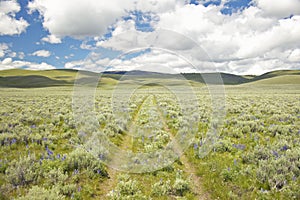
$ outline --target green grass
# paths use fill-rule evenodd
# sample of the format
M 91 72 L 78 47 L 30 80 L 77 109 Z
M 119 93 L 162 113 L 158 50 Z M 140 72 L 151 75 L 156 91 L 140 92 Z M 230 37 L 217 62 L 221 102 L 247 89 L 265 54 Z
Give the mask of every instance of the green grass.
M 264 79 L 249 83 L 247 84 L 254 85 L 272 85 L 289 84 L 300 84 L 300 75 L 279 75 L 281 76 L 277 76 L 270 78 L 268 78 Z
M 38 71 L 18 69 L 14 69 L 10 70 L 6 70 L 0 71 L 0 87 L 28 88 L 50 87 L 63 86 L 73 86 L 78 72 L 77 70 L 65 70 L 61 69 L 55 70 L 50 70 Z M 101 81 L 100 86 L 113 86 L 118 82 L 114 75 L 110 76 L 111 75 L 105 75 L 101 77 Z M 81 71 L 81 75 L 85 74 Z M 86 72 L 87 75 L 90 72 Z M 94 75 L 94 73 L 91 74 Z
M 298 75 L 287 75 L 263 80 L 273 84 L 247 84 L 236 86 L 226 86 L 226 110 L 227 114 L 221 132 L 220 140 L 224 143 L 229 143 L 229 148 L 221 151 L 217 149 L 204 158 L 197 158 L 197 149 L 192 145 L 185 154 L 191 164 L 194 168 L 202 183 L 204 191 L 208 192 L 211 199 L 292 199 L 291 194 L 299 198 L 299 187 L 300 179 L 297 159 L 289 159 L 290 156 L 296 155 L 299 150 L 299 132 L 300 128 L 299 119 L 299 108 L 300 84 L 297 85 Z M 53 159 L 49 159 L 40 166 L 36 173 L 41 173 L 46 170 L 64 166 L 64 162 L 56 158 L 58 154 L 66 154 L 68 158 L 74 149 L 74 142 L 79 141 L 72 111 L 72 87 L 62 87 L 19 89 L 15 88 L 0 88 L 1 105 L 0 114 L 0 136 L 17 139 L 17 143 L 10 145 L 6 143 L 0 147 L 0 169 L 9 167 L 12 161 L 20 159 L 34 153 L 38 164 L 40 156 L 46 155 L 46 145 L 54 152 Z M 179 115 L 176 105 L 176 100 L 170 93 L 163 91 L 160 85 L 168 83 L 168 79 L 151 81 L 160 83 L 158 84 L 149 84 L 140 88 L 131 96 L 138 109 L 130 112 L 137 114 L 136 125 L 141 127 L 143 122 L 139 120 L 144 116 L 148 117 L 152 127 L 156 127 L 153 112 L 147 116 L 147 111 L 163 101 L 167 109 L 173 110 Z M 64 184 L 76 184 L 75 199 L 105 199 L 108 192 L 115 189 L 118 183 L 117 176 L 123 172 L 110 173 L 111 178 L 96 176 L 89 178 L 91 172 L 89 168 L 80 170 L 79 176 L 74 175 L 72 170 L 67 170 L 68 178 Z M 170 199 L 181 198 L 173 193 L 171 197 L 155 197 L 151 195 L 152 186 L 161 180 L 170 179 L 172 185 L 175 180 L 175 169 L 184 169 L 184 163 L 178 160 L 168 168 L 151 173 L 139 174 L 131 174 L 130 179 L 136 181 L 139 188 L 143 194 L 154 199 Z M 0 198 L 9 199 L 26 194 L 33 185 L 48 187 L 45 183 L 50 180 L 40 174 L 36 182 L 30 182 L 15 189 L 6 178 L 5 170 L 1 170 L 0 175 Z M 111 93 L 110 86 L 116 84 L 117 80 L 111 78 L 103 77 L 102 84 L 96 94 L 96 114 L 98 118 L 111 117 L 110 109 Z M 199 101 L 201 121 L 196 139 L 200 139 L 209 126 L 210 106 L 210 95 L 200 90 L 196 90 Z M 257 172 L 265 174 L 271 179 L 282 173 L 287 179 L 283 189 L 272 188 L 268 179 L 261 183 Z M 111 130 L 109 139 L 115 139 L 118 146 L 131 144 L 121 144 L 130 140 L 124 140 L 124 135 Z M 267 161 L 271 166 L 269 171 L 261 169 L 265 166 L 257 156 L 270 151 Z M 277 151 L 285 161 L 279 165 L 274 164 L 277 160 L 272 151 Z M 136 149 L 142 151 L 144 147 L 143 142 L 139 140 L 132 144 Z M 195 199 L 194 193 L 188 192 L 183 195 L 186 199 Z M 246 148 L 242 150 L 232 147 L 233 144 L 244 144 Z M 143 101 L 152 91 L 156 96 L 143 103 Z M 36 139 L 44 137 L 49 139 L 38 144 Z M 30 137 L 28 146 L 20 139 Z M 184 179 L 189 179 L 190 175 L 188 169 L 184 174 Z M 280 149 L 287 143 L 290 149 L 286 151 Z M 167 117 L 164 119 L 172 126 L 172 119 Z M 106 123 L 111 123 L 116 127 L 114 120 L 110 118 Z M 291 84 L 272 85 L 280 83 L 286 83 L 289 79 Z M 287 166 L 289 170 L 280 170 L 282 166 Z M 71 199 L 72 194 L 66 194 L 67 199 Z M 145 83 L 146 79 L 140 79 L 140 84 Z M 291 176 L 292 170 L 295 170 L 295 177 Z M 172 79 L 169 84 L 177 84 Z M 261 148 L 265 151 L 257 151 L 257 147 Z M 111 179 L 112 185 L 106 185 Z M 78 192 L 79 185 L 83 190 Z M 104 86 L 108 90 L 102 91 Z M 6 140 L 0 137 L 1 142 Z M 128 87 L 132 82 L 128 81 Z M 145 142 L 150 141 L 146 137 Z M 10 73 L 14 76 L 18 75 Z
M 70 81 L 75 79 L 77 72 L 76 70 L 46 70 L 42 71 L 38 70 L 32 70 L 16 69 L 12 69 L 10 70 L 4 70 L 0 71 L 0 76 L 4 77 L 11 76 L 31 76 L 33 75 L 38 76 L 42 76 L 47 77 L 51 79 L 60 80 L 68 80 Z

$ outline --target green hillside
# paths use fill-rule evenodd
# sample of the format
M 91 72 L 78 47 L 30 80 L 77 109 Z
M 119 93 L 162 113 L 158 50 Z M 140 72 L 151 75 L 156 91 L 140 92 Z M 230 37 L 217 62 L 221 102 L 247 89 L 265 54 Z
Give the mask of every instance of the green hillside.
M 276 70 L 278 71 L 273 71 L 263 74 L 259 76 L 254 77 L 251 81 L 255 81 L 264 79 L 276 77 L 280 76 L 291 75 L 300 75 L 300 70 Z
M 16 69 L 12 69 L 10 70 L 6 70 L 0 71 L 0 75 L 1 77 L 14 76 L 42 76 L 47 77 L 51 79 L 61 80 L 68 81 L 74 80 L 75 77 L 78 71 L 76 70 L 61 69 L 53 70 L 32 70 Z
M 257 85 L 261 85 L 274 84 L 272 85 L 281 84 L 300 84 L 300 75 L 280 75 L 282 76 L 277 76 L 270 78 L 263 79 L 249 83 L 246 84 Z
M 77 70 L 68 69 L 46 70 L 35 71 L 31 70 L 17 69 L 13 69 L 9 70 L 4 70 L 0 71 L 0 87 L 4 87 L 27 88 L 43 87 L 64 86 L 74 86 L 74 81 L 77 75 Z M 101 79 L 100 85 L 116 85 L 117 81 L 114 75 L 104 75 Z M 94 72 L 86 72 L 82 71 L 81 73 L 86 73 L 87 75 L 91 74 L 94 75 Z
M 277 71 L 269 72 L 259 76 L 246 75 L 237 75 L 225 73 L 206 73 L 202 74 L 196 73 L 170 74 L 164 74 L 140 71 L 124 72 L 105 72 L 102 76 L 100 85 L 104 85 L 108 86 L 117 84 L 120 79 L 123 81 L 130 81 L 134 80 L 140 82 L 141 84 L 148 79 L 159 79 L 160 81 L 175 80 L 183 77 L 188 80 L 189 80 L 192 85 L 205 83 L 203 76 L 204 77 L 210 77 L 221 76 L 224 84 L 227 85 L 254 84 L 300 84 L 300 70 L 281 70 Z M 10 70 L 4 70 L 0 71 L 0 87 L 30 88 L 39 87 L 64 86 L 72 86 L 77 75 L 78 70 L 66 69 L 46 70 L 36 71 L 20 69 L 12 69 Z M 91 75 L 95 75 L 95 72 L 81 71 L 81 74 Z M 125 79 L 121 77 L 126 74 Z M 212 80 L 210 84 L 215 84 Z

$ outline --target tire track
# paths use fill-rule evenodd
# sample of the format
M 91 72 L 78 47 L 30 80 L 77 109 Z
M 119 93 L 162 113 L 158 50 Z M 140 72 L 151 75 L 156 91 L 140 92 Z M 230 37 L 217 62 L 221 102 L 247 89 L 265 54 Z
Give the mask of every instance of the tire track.
M 192 191 L 198 200 L 207 200 L 211 199 L 208 193 L 206 192 L 204 192 L 203 186 L 201 182 L 201 178 L 198 176 L 197 176 L 195 167 L 191 164 L 185 154 L 184 152 L 179 159 L 184 166 L 184 172 L 189 175 L 190 175 L 190 181 L 192 182 L 192 186 L 191 187 Z M 169 133 L 171 141 L 175 141 L 175 137 L 174 136 L 171 132 L 168 126 L 165 118 L 161 109 L 158 105 L 156 96 L 154 96 L 154 102 L 153 102 L 157 109 L 159 113 L 161 119 L 164 126 L 165 131 L 166 131 Z M 179 145 L 175 143 L 175 148 L 177 152 L 182 152 Z

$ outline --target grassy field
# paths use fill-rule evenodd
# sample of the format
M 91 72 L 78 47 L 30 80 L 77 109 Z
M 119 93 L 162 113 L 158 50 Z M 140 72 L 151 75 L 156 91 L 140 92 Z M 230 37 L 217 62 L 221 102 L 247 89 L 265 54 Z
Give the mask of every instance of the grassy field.
M 0 72 L 0 83 L 6 87 L 0 88 L 1 107 L 0 114 L 0 199 L 300 199 L 300 88 L 299 75 L 282 72 L 264 78 L 246 77 L 257 81 L 243 84 L 226 86 L 226 114 L 220 135 L 207 157 L 199 157 L 211 119 L 211 98 L 204 84 L 192 80 L 189 82 L 194 88 L 199 107 L 189 108 L 190 115 L 185 118 L 178 102 L 173 93 L 159 84 L 178 85 L 175 79 L 149 80 L 158 84 L 145 84 L 150 81 L 146 79 L 133 80 L 144 87 L 137 88 L 130 96 L 128 115 L 131 121 L 122 129 L 123 122 L 117 120 L 111 103 L 115 92 L 114 88 L 118 83 L 118 75 L 106 74 L 97 89 L 95 96 L 95 112 L 100 131 L 104 133 L 108 140 L 119 148 L 130 152 L 156 152 L 161 150 L 178 135 L 187 122 L 193 118 L 197 119 L 197 131 L 188 150 L 171 164 L 157 171 L 140 174 L 121 172 L 103 164 L 99 159 L 81 147 L 84 141 L 76 129 L 77 123 L 74 118 L 72 108 L 73 82 L 76 75 L 74 71 L 57 70 L 33 72 L 14 70 Z M 12 88 L 5 85 L 6 77 L 19 77 L 23 84 L 32 84 L 25 76 L 44 78 L 37 87 Z M 132 80 L 124 80 L 123 84 L 128 87 L 133 84 Z M 145 135 L 138 130 L 150 130 L 151 134 Z M 65 82 L 49 83 L 49 80 Z M 186 91 L 180 91 L 184 96 Z M 189 103 L 188 97 L 184 103 Z M 105 157 L 105 151 L 101 155 Z

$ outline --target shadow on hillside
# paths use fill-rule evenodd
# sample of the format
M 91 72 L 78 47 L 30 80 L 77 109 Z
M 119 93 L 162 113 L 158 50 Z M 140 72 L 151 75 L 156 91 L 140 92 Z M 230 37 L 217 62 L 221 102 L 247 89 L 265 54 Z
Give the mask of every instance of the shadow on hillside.
M 52 79 L 44 76 L 35 75 L 31 75 L 29 76 L 14 76 L 0 77 L 0 87 L 5 87 L 24 88 L 30 88 L 45 87 L 64 86 L 68 86 L 73 85 L 73 82 L 71 81 L 59 80 Z

